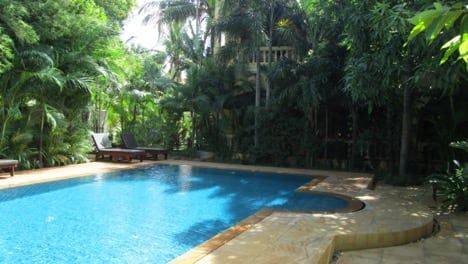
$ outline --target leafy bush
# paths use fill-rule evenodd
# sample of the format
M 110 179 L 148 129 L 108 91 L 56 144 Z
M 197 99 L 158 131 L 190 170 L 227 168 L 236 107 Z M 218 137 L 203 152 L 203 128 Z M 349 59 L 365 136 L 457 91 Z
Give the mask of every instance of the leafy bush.
M 428 181 L 436 185 L 437 195 L 443 197 L 442 204 L 443 207 L 455 210 L 459 210 L 468 211 L 468 166 L 467 164 L 463 167 L 458 164 L 459 163 L 455 161 L 456 167 L 453 171 L 446 174 L 440 174 L 432 175 Z
M 468 163 L 461 165 L 458 161 L 454 161 L 454 168 L 449 168 L 446 174 L 436 174 L 429 177 L 428 181 L 435 186 L 436 190 L 436 195 L 443 197 L 442 206 L 449 209 L 463 211 L 468 211 Z M 461 142 L 455 142 L 450 144 L 451 147 L 462 149 L 468 152 L 468 141 L 463 141 Z

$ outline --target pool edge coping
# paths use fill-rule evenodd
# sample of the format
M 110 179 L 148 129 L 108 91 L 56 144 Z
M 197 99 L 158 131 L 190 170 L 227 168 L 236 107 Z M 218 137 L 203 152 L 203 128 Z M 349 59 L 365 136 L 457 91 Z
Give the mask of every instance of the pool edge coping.
M 365 207 L 365 203 L 359 199 L 349 196 L 331 192 L 316 191 L 309 189 L 318 185 L 329 176 L 310 174 L 302 174 L 305 176 L 313 176 L 314 179 L 298 187 L 294 192 L 333 196 L 344 200 L 347 202 L 347 206 L 342 208 L 330 210 L 296 210 L 263 208 L 232 226 L 218 233 L 212 237 L 173 259 L 168 263 L 173 264 L 184 264 L 195 263 L 197 262 L 235 238 L 266 218 L 274 213 L 299 213 L 311 214 L 315 213 L 324 214 L 347 213 L 355 212 L 361 210 Z M 260 169 L 251 170 L 246 167 L 243 170 L 253 172 L 271 172 Z M 293 172 L 294 168 L 288 172 L 275 172 L 278 173 L 296 174 L 299 172 Z M 207 168 L 214 168 L 211 166 L 194 165 L 195 166 Z M 373 180 L 373 176 L 370 180 L 369 186 Z M 236 164 L 235 167 L 230 169 L 238 169 Z M 289 168 L 280 168 L 283 169 L 289 170 Z M 271 169 L 276 167 L 267 167 Z M 225 170 L 230 168 L 221 168 Z
M 26 170 L 18 171 L 15 176 L 9 177 L 1 177 L 0 184 L 0 191 L 2 190 L 20 187 L 51 182 L 67 180 L 84 177 L 91 177 L 97 175 L 95 174 L 108 173 L 136 169 L 148 166 L 160 164 L 159 162 L 155 161 L 147 161 L 143 162 L 131 162 L 127 163 L 107 162 L 98 162 L 118 166 L 114 168 L 97 168 L 97 170 L 91 172 L 89 171 L 76 173 L 72 175 L 68 175 L 60 174 L 59 176 L 51 177 L 47 177 L 35 179 L 29 179 L 21 182 L 17 182 L 2 184 L 1 181 L 4 180 L 13 179 L 18 176 L 23 177 L 33 177 L 37 175 L 25 176 L 28 174 L 33 174 L 37 172 L 46 172 L 49 170 L 60 169 L 64 169 L 68 167 L 75 166 L 82 166 L 85 164 L 90 164 L 94 162 L 67 165 L 56 167 L 45 168 Z
M 208 255 L 217 249 L 221 247 L 241 234 L 252 228 L 255 224 L 259 223 L 274 213 L 304 213 L 308 214 L 317 213 L 324 214 L 347 213 L 358 211 L 363 209 L 365 205 L 362 201 L 348 196 L 325 192 L 309 191 L 304 192 L 315 193 L 322 195 L 327 195 L 337 197 L 344 199 L 348 202 L 348 206 L 339 209 L 329 210 L 294 210 L 282 209 L 262 208 L 252 215 L 251 215 L 230 227 L 218 233 L 210 238 L 173 259 L 168 263 L 173 264 L 184 264 L 195 263 Z

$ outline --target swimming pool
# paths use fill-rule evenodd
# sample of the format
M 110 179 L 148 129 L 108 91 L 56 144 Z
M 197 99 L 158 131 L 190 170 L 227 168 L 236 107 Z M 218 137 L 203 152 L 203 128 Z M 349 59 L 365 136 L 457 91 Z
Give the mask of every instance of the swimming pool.
M 348 205 L 346 201 L 338 197 L 298 193 L 293 191 L 313 178 L 306 176 L 212 169 L 187 166 L 157 165 L 140 169 L 110 173 L 9 189 L 0 191 L 0 263 L 165 263 L 223 230 L 265 207 L 321 210 L 342 208 Z

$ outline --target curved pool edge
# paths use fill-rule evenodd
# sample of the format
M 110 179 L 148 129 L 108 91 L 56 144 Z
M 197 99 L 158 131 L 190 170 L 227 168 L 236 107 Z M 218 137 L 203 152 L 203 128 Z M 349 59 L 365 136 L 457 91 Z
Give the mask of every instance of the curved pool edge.
M 310 182 L 296 189 L 296 192 L 307 193 L 334 197 L 345 200 L 347 202 L 347 206 L 342 208 L 326 210 L 306 210 L 298 209 L 268 208 L 264 208 L 258 211 L 254 214 L 244 219 L 231 227 L 220 232 L 214 236 L 198 245 L 169 262 L 172 264 L 182 264 L 195 263 L 235 238 L 274 213 L 316 214 L 326 214 L 349 213 L 355 212 L 365 208 L 365 203 L 358 199 L 350 196 L 334 193 L 315 191 L 304 189 L 303 186 L 311 186 L 312 181 L 314 186 L 327 177 L 325 176 L 320 176 Z
M 298 260 L 310 263 L 330 263 L 333 252 L 381 247 L 396 246 L 416 241 L 432 234 L 434 216 L 428 208 L 415 203 L 409 202 L 396 195 L 395 189 L 383 187 L 375 189 L 373 176 L 368 174 L 348 173 L 344 172 L 309 170 L 309 175 L 322 175 L 326 176 L 313 180 L 295 191 L 302 192 L 313 192 L 339 196 L 343 195 L 352 200 L 354 210 L 349 207 L 342 212 L 332 211 L 324 213 L 310 211 L 305 214 L 290 211 L 282 212 L 275 210 L 263 210 L 246 219 L 246 226 L 242 222 L 220 234 L 218 239 L 214 241 L 210 240 L 174 259 L 170 263 L 176 264 L 185 263 L 221 263 L 225 260 L 233 258 L 239 263 L 248 263 L 254 256 L 256 263 L 269 263 L 273 260 L 283 259 L 292 262 Z M 281 240 L 270 239 L 263 241 L 265 235 L 252 240 L 253 234 L 260 231 L 270 233 L 272 238 L 286 237 L 287 245 Z M 287 228 L 276 229 L 283 225 L 297 228 L 290 236 Z M 306 256 L 296 253 L 307 252 Z M 312 232 L 304 232 L 304 230 L 315 230 Z M 275 171 L 284 173 L 284 169 Z M 213 162 L 207 166 L 214 166 Z M 250 219 L 256 220 L 249 223 Z M 252 233 L 244 236 L 247 232 Z
M 324 214 L 347 213 L 355 212 L 361 210 L 365 207 L 365 203 L 358 199 L 349 196 L 332 193 L 313 191 L 299 191 L 309 193 L 336 197 L 344 200 L 348 203 L 346 207 L 329 210 L 304 210 L 298 209 L 264 208 L 227 229 L 218 233 L 209 239 L 172 260 L 170 264 L 180 264 L 195 263 L 208 255 L 212 252 L 224 245 L 266 218 L 274 213 L 285 213 L 308 214 Z
M 172 260 L 168 263 L 175 264 L 180 264 L 195 263 L 235 238 L 236 237 L 249 229 L 256 224 L 260 222 L 275 212 L 275 210 L 266 208 L 258 211 L 254 214 L 248 217 L 227 229 L 224 230 L 209 239 Z
M 286 211 L 304 213 L 342 213 L 353 212 L 361 210 L 365 207 L 365 203 L 358 199 L 354 197 L 337 193 L 335 192 L 317 191 L 313 189 L 315 187 L 325 180 L 328 176 L 319 175 L 314 177 L 311 181 L 297 188 L 295 192 L 301 193 L 305 193 L 329 196 L 335 197 L 346 201 L 347 205 L 346 207 L 329 210 L 284 210 Z
M 364 202 L 357 198 L 346 195 L 336 193 L 316 191 L 301 191 L 299 192 L 325 196 L 334 197 L 341 199 L 347 202 L 346 206 L 341 208 L 324 210 L 302 209 L 274 209 L 274 211 L 282 212 L 303 213 L 318 213 L 327 214 L 342 213 L 346 213 L 355 212 L 364 209 L 366 205 Z

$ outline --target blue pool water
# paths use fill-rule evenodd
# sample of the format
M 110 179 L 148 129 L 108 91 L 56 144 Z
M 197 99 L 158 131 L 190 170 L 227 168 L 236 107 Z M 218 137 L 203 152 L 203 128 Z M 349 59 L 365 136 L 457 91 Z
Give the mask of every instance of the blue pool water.
M 294 193 L 296 188 L 311 180 L 310 177 L 199 168 L 187 166 L 160 166 L 93 176 L 4 190 L 0 191 L 0 263 L 165 263 L 223 230 L 265 207 L 275 207 L 321 209 L 341 208 L 346 206 L 346 201 L 333 197 Z

